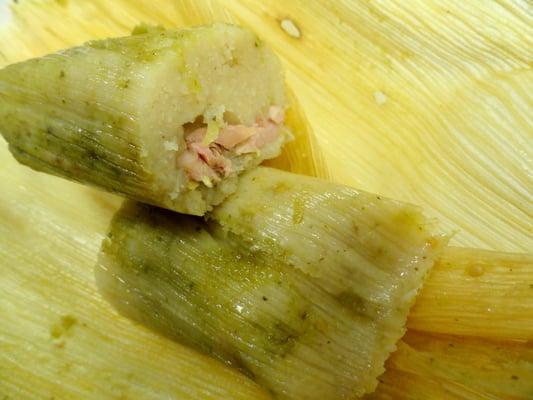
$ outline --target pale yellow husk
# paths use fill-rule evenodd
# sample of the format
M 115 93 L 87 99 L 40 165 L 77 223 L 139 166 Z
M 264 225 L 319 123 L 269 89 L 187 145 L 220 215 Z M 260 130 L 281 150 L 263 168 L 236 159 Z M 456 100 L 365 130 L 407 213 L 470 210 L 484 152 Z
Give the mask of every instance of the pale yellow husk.
M 502 342 L 442 335 L 423 335 L 412 332 L 406 335 L 397 352 L 389 361 L 390 368 L 413 373 L 425 378 L 435 379 L 445 384 L 449 382 L 465 386 L 475 391 L 501 399 L 530 399 L 533 395 L 533 349 L 531 345 L 520 343 L 500 343 Z
M 396 400 L 411 399 L 454 399 L 527 400 L 533 397 L 533 348 L 529 345 L 521 343 L 505 343 L 474 338 L 466 339 L 448 335 L 430 335 L 410 332 L 398 346 L 398 350 L 388 362 L 387 371 L 380 379 L 381 383 L 376 392 L 367 396 L 364 400 L 392 399 Z
M 296 143 L 290 146 L 279 165 L 296 172 L 322 176 L 372 192 L 418 204 L 456 233 L 453 244 L 488 248 L 492 250 L 521 252 L 533 249 L 532 158 L 533 18 L 528 0 L 479 2 L 462 0 L 308 1 L 208 0 L 157 1 L 102 0 L 20 1 L 10 7 L 12 15 L 0 20 L 0 65 L 4 65 L 94 39 L 127 34 L 139 21 L 173 27 L 218 21 L 237 22 L 247 25 L 268 42 L 281 57 L 287 69 L 287 81 L 308 120 L 296 111 L 292 118 L 300 126 Z M 259 389 L 245 379 L 116 315 L 95 291 L 91 268 L 111 215 L 120 202 L 117 198 L 33 172 L 15 163 L 2 141 L 0 148 L 0 395 L 21 399 L 47 398 L 98 399 L 127 397 L 152 398 L 263 398 Z M 451 361 L 435 371 L 424 357 L 435 350 L 410 343 L 408 349 L 416 349 L 416 358 L 408 351 L 395 356 L 374 398 L 385 399 L 495 399 L 475 379 L 466 380 L 443 373 L 453 368 L 478 363 L 492 347 L 478 340 L 476 349 L 459 345 L 461 363 Z M 459 302 L 436 303 L 430 291 L 455 285 L 445 279 L 458 279 L 460 267 L 448 273 L 438 269 L 409 322 L 424 330 L 431 324 L 422 320 L 434 310 L 453 311 Z M 509 329 L 486 329 L 500 339 L 531 336 L 531 328 L 516 321 L 516 311 Z M 512 378 L 510 398 L 532 398 L 531 389 Z M 466 333 L 464 324 L 449 324 L 463 334 L 484 335 L 483 320 L 478 318 Z M 494 375 L 483 379 L 501 382 L 510 374 L 500 363 L 492 363 Z M 529 351 L 527 344 L 503 344 L 498 351 L 503 354 Z M 496 290 L 507 309 L 523 307 L 521 301 Z M 459 280 L 457 288 L 480 288 L 481 278 Z M 486 279 L 498 278 L 498 270 L 486 269 Z M 433 326 L 442 327 L 447 323 L 445 318 Z M 524 274 L 531 277 L 531 267 L 525 267 Z
M 424 377 L 414 374 L 389 368 L 385 374 L 380 379 L 380 384 L 375 392 L 364 397 L 364 400 L 423 400 L 427 399 L 450 400 L 495 400 L 499 398 L 474 390 L 466 386 L 450 382 L 443 383 L 442 381 Z
M 523 254 L 503 253 L 451 247 L 446 250 L 434 267 L 410 315 L 408 328 L 430 332 L 486 337 L 496 339 L 519 340 L 533 340 L 533 254 Z

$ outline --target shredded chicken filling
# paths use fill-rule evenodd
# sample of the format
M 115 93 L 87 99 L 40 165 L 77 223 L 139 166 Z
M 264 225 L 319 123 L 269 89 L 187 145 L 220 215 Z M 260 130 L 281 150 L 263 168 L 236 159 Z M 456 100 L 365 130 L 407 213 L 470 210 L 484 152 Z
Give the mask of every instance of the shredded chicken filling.
M 252 126 L 226 124 L 219 129 L 218 134 L 213 141 L 206 143 L 209 128 L 205 126 L 194 129 L 185 138 L 187 149 L 177 157 L 177 167 L 183 169 L 191 181 L 201 182 L 210 187 L 229 175 L 233 170 L 229 154 L 241 155 L 251 153 L 258 153 L 267 145 L 273 142 L 279 137 L 281 125 L 284 120 L 284 112 L 280 107 L 270 106 L 267 117 L 258 117 Z

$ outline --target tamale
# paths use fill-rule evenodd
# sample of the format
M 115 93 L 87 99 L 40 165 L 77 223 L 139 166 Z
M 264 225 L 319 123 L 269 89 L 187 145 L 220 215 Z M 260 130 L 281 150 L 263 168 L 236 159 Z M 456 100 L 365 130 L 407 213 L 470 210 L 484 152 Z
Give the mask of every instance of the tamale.
M 201 220 L 174 214 L 148 206 L 129 204 L 114 219 L 108 238 L 104 243 L 97 272 L 97 281 L 105 296 L 124 314 L 155 328 L 169 336 L 215 357 L 235 367 L 258 382 L 281 399 L 350 399 L 367 385 L 367 374 L 373 372 L 368 365 L 380 351 L 375 344 L 379 337 L 375 334 L 372 320 L 351 314 L 303 273 L 280 263 L 271 264 L 265 259 L 237 251 L 223 239 L 216 239 Z
M 206 26 L 175 31 L 140 26 L 131 36 L 89 42 L 82 46 L 12 65 L 0 70 L 0 130 L 17 160 L 35 169 L 89 184 L 145 202 L 186 213 L 201 215 L 234 190 L 239 173 L 277 155 L 289 135 L 283 125 L 286 102 L 283 76 L 278 59 L 258 37 L 246 29 L 224 24 Z
M 243 175 L 239 191 L 214 211 L 208 222 L 167 212 L 148 206 L 127 204 L 113 220 L 109 234 L 103 245 L 97 270 L 97 281 L 102 292 L 122 313 L 239 368 L 282 399 L 351 399 L 373 390 L 387 358 L 404 332 L 407 314 L 428 270 L 445 239 L 432 233 L 430 226 L 416 207 L 366 194 L 338 185 L 269 168 L 261 167 Z M 245 202 L 249 215 L 243 211 L 229 216 L 229 209 L 236 210 L 239 200 Z M 266 224 L 271 211 L 275 212 L 281 222 L 271 225 Z M 286 204 L 302 198 L 306 198 L 287 214 Z M 303 248 L 308 258 L 287 254 L 298 248 Z M 239 231 L 233 217 L 247 226 L 246 233 Z M 279 227 L 279 236 L 268 237 Z M 312 226 L 322 217 L 320 225 Z

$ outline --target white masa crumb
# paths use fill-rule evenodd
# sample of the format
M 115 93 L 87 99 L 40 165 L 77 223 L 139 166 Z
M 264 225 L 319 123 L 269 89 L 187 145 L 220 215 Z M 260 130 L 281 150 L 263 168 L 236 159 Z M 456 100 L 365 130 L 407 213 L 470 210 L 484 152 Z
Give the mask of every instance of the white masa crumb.
M 164 145 L 165 150 L 170 151 L 177 151 L 179 150 L 179 146 L 177 143 L 170 141 L 164 141 L 163 145 Z
M 295 38 L 299 38 L 301 37 L 301 33 L 299 29 L 294 22 L 290 19 L 282 19 L 280 23 L 281 28 L 290 36 Z
M 374 98 L 375 102 L 379 105 L 382 105 L 387 102 L 387 96 L 381 91 L 377 91 L 375 92 L 374 93 Z

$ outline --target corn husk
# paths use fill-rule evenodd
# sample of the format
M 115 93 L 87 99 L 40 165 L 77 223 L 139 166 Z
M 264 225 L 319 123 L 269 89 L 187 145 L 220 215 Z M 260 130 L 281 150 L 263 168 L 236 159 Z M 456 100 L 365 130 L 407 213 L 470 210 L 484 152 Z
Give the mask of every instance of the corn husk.
M 405 399 L 473 399 L 495 400 L 499 399 L 520 400 L 530 399 L 533 394 L 533 349 L 529 343 L 490 341 L 477 338 L 460 338 L 456 336 L 422 334 L 411 331 L 398 346 L 398 351 L 389 359 L 386 372 L 380 379 L 380 384 L 376 392 L 366 396 L 367 400 L 390 399 L 400 400 Z
M 389 368 L 416 374 L 424 378 L 437 380 L 445 384 L 449 382 L 467 387 L 476 392 L 499 399 L 530 399 L 533 395 L 533 347 L 529 343 L 489 341 L 475 338 L 462 338 L 446 335 L 427 335 L 411 332 L 404 339 L 395 355 L 389 361 Z
M 412 329 L 438 333 L 476 336 L 497 339 L 533 341 L 533 254 L 524 254 L 504 253 L 449 247 L 440 257 L 426 282 L 415 306 L 411 312 L 408 326 Z
M 423 206 L 431 215 L 439 218 L 447 229 L 457 231 L 452 243 L 503 251 L 530 251 L 532 247 L 531 158 L 531 53 L 533 37 L 530 4 L 526 0 L 479 2 L 422 0 L 352 1 L 158 1 L 156 6 L 150 1 L 19 0 L 10 4 L 0 18 L 0 65 L 5 65 L 95 39 L 128 34 L 139 21 L 173 27 L 217 21 L 238 22 L 250 26 L 279 53 L 288 71 L 288 82 L 314 131 L 301 129 L 296 145 L 289 147 L 280 166 L 301 173 L 327 176 L 335 181 Z M 95 260 L 98 244 L 119 201 L 114 197 L 32 172 L 14 163 L 2 141 L 0 152 L 0 363 L 0 395 L 20 399 L 49 398 L 119 398 L 121 388 L 131 391 L 131 397 L 151 398 L 142 390 L 152 390 L 153 399 L 186 393 L 180 398 L 262 398 L 256 388 L 195 355 L 117 316 L 96 294 L 89 264 Z M 450 384 L 440 376 L 424 377 L 391 368 L 377 393 L 390 386 L 389 398 L 484 398 L 467 384 Z M 52 345 L 51 332 L 62 332 L 64 324 L 69 327 L 63 353 Z M 464 361 L 480 355 L 465 350 Z M 139 383 L 126 380 L 130 370 Z M 80 330 L 84 322 L 92 329 Z M 182 379 L 185 368 L 190 378 Z M 69 362 L 74 366 L 65 374 Z M 294 120 L 306 122 L 300 115 Z
M 380 384 L 375 392 L 364 397 L 365 400 L 416 400 L 421 399 L 458 400 L 497 400 L 494 396 L 474 390 L 464 385 L 453 382 L 445 382 L 398 370 L 389 367 L 387 371 L 380 379 Z
M 445 228 L 458 231 L 452 243 L 504 251 L 531 251 L 533 244 L 532 215 L 533 125 L 531 119 L 533 100 L 527 89 L 533 84 L 531 61 L 533 45 L 533 27 L 530 2 L 523 0 L 482 3 L 457 0 L 442 2 L 437 0 L 337 1 L 318 1 L 310 5 L 304 0 L 271 2 L 222 0 L 222 4 L 243 24 L 251 26 L 271 44 L 285 62 L 289 84 L 297 95 L 315 133 L 333 180 L 374 193 L 420 205 L 443 223 Z M 296 32 L 287 26 L 296 26 Z

